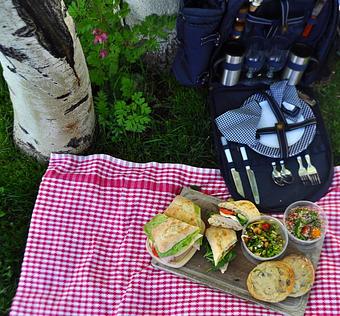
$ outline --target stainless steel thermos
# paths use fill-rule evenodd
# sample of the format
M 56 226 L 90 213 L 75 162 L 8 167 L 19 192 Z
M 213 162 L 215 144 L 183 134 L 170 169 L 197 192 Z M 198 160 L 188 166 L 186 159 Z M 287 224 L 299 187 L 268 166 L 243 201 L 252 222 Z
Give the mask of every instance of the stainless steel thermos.
M 236 42 L 228 42 L 225 46 L 223 50 L 225 54 L 223 66 L 223 71 L 221 80 L 221 84 L 225 86 L 232 86 L 238 83 L 242 68 L 245 51 L 244 47 L 241 43 L 234 41 Z
M 308 65 L 308 63 L 312 53 L 312 49 L 308 46 L 302 43 L 295 43 L 292 48 L 285 68 L 282 75 L 282 80 L 288 80 L 288 85 L 297 85 L 300 81 L 303 74 Z

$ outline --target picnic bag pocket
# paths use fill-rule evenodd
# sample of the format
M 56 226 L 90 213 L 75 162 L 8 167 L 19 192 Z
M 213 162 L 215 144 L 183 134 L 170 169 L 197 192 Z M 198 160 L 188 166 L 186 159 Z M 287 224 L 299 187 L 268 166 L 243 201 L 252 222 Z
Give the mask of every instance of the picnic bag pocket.
M 185 2 L 179 12 L 176 26 L 177 30 L 178 48 L 173 65 L 173 71 L 176 78 L 181 84 L 188 86 L 198 86 L 202 85 L 206 82 L 207 78 L 209 63 L 212 52 L 219 42 L 220 35 L 217 31 L 225 9 L 224 1 L 215 0 L 206 3 L 205 7 L 194 7 L 191 1 Z

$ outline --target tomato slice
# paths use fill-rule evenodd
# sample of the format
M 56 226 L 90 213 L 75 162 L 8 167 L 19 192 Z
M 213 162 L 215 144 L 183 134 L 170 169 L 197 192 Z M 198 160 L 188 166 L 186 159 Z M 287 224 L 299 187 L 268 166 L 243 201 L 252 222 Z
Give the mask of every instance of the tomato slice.
M 307 225 L 305 226 L 303 226 L 301 232 L 301 233 L 304 237 L 308 238 L 311 230 L 311 227 Z
M 159 256 L 155 247 L 156 246 L 153 246 L 151 247 L 152 253 L 154 256 L 159 258 Z
M 268 231 L 270 229 L 271 225 L 268 223 L 264 223 L 262 224 L 262 228 L 264 231 Z
M 219 211 L 224 214 L 227 215 L 236 215 L 236 213 L 234 211 L 226 209 L 227 208 L 219 208 Z

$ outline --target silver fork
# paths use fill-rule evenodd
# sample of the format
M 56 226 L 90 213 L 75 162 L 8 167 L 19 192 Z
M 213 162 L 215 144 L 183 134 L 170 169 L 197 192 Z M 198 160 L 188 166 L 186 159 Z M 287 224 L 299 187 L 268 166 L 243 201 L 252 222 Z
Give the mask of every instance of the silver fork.
M 307 174 L 312 185 L 316 185 L 321 183 L 320 178 L 318 174 L 317 170 L 311 163 L 310 157 L 309 154 L 306 154 L 305 157 L 307 164 Z
M 304 185 L 310 184 L 309 183 L 310 181 L 307 173 L 307 169 L 303 166 L 303 164 L 301 156 L 297 156 L 297 159 L 299 166 L 298 174 L 300 178 Z

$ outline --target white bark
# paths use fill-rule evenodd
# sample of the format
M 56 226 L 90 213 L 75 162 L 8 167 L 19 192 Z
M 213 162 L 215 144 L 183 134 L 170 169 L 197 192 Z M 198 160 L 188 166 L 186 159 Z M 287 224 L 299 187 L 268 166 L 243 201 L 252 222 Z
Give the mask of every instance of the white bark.
M 53 1 L 59 5 L 54 10 L 62 10 L 62 23 L 72 39 L 73 51 L 70 57 L 57 56 L 43 45 L 37 24 L 33 21 L 28 21 L 18 13 L 18 1 L 6 0 L 0 0 L 0 60 L 3 70 L 3 74 L 9 88 L 14 111 L 14 141 L 22 149 L 29 154 L 41 159 L 47 159 L 52 152 L 80 153 L 89 147 L 93 137 L 95 125 L 95 120 L 91 88 L 86 64 L 81 45 L 75 31 L 73 20 L 66 12 L 64 2 Z M 45 41 L 51 39 L 45 34 Z

